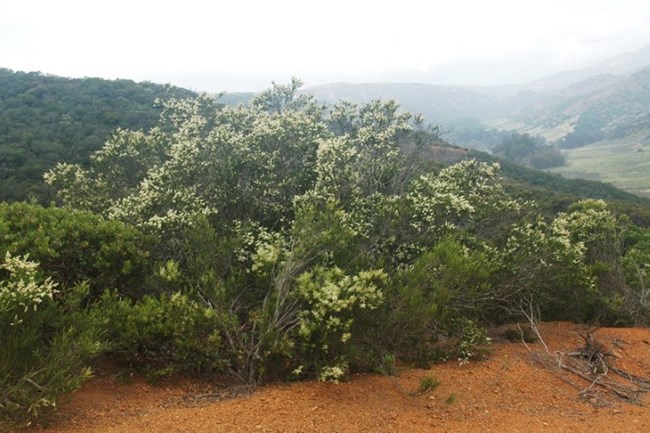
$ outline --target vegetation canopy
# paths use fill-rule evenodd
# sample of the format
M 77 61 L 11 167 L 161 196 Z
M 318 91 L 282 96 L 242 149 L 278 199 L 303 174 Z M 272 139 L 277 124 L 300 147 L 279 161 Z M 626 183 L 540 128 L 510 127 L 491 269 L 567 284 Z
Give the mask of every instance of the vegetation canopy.
M 193 374 L 226 373 L 245 382 L 303 377 L 340 381 L 352 371 L 394 372 L 396 359 L 420 365 L 449 357 L 464 362 L 483 355 L 488 340 L 482 325 L 520 318 L 526 305 L 534 305 L 545 318 L 618 324 L 648 321 L 647 261 L 650 232 L 636 226 L 601 200 L 583 199 L 558 212 L 512 192 L 501 176 L 501 164 L 469 158 L 443 168 L 432 156 L 446 144 L 416 116 L 402 112 L 394 102 L 375 101 L 361 105 L 342 102 L 328 108 L 298 91 L 301 82 L 295 79 L 287 85 L 275 85 L 243 106 L 224 106 L 210 96 L 165 101 L 159 123 L 149 130 L 117 130 L 91 158 L 88 166 L 61 162 L 44 175 L 64 209 L 22 204 L 3 205 L 0 215 L 0 251 L 38 256 L 43 274 L 19 284 L 39 284 L 54 314 L 72 304 L 77 314 L 29 329 L 41 345 L 55 351 L 62 342 L 51 336 L 68 333 L 70 317 L 84 322 L 101 351 L 156 376 L 178 370 Z M 10 294 L 17 283 L 15 273 L 1 273 L 0 315 L 13 339 L 15 313 L 23 307 Z M 60 261 L 73 265 L 74 278 L 57 265 Z M 29 215 L 28 223 L 19 223 L 16 214 Z M 92 234 L 85 230 L 90 220 L 98 229 Z M 0 363 L 0 378 L 11 367 Z M 33 360 L 25 368 L 44 368 Z

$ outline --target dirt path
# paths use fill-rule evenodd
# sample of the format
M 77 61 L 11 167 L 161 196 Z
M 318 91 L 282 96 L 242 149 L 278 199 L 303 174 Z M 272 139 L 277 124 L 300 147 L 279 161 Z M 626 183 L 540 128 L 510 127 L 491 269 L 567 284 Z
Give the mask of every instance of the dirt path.
M 461 366 L 455 361 L 427 370 L 405 370 L 396 377 L 369 375 L 354 376 L 350 382 L 341 384 L 310 382 L 270 385 L 257 390 L 253 394 L 220 401 L 203 401 L 202 384 L 180 383 L 152 386 L 139 379 L 126 383 L 108 375 L 93 379 L 61 406 L 59 413 L 48 428 L 35 428 L 30 432 L 65 433 L 124 433 L 159 432 L 163 433 L 272 432 L 373 432 L 594 432 L 650 432 L 650 400 L 646 395 L 643 407 L 618 401 L 585 401 L 579 397 L 576 389 L 532 362 L 530 352 L 520 343 L 496 342 L 491 346 L 494 351 L 488 360 Z M 619 341 L 617 365 L 634 374 L 650 377 L 650 329 L 600 329 L 597 334 L 603 342 Z M 582 343 L 575 325 L 555 323 L 543 325 L 542 332 L 551 350 L 578 348 Z M 442 382 L 436 390 L 427 395 L 411 395 L 425 376 L 434 376 Z M 530 347 L 540 351 L 539 343 Z

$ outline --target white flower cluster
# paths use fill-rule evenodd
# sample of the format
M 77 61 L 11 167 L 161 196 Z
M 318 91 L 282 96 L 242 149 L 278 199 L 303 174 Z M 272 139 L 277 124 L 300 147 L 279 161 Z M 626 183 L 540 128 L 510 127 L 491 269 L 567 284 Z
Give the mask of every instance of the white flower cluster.
M 8 251 L 5 256 L 4 261 L 0 266 L 0 270 L 5 270 L 8 274 L 8 278 L 0 282 L 0 316 L 9 314 L 14 316 L 10 319 L 10 324 L 14 326 L 22 323 L 24 314 L 31 310 L 36 311 L 40 305 L 47 299 L 52 299 L 56 285 L 49 277 L 43 280 L 38 278 L 38 264 L 28 260 L 28 256 L 12 256 Z
M 347 373 L 347 364 L 340 354 L 332 354 L 332 345 L 347 344 L 352 336 L 351 331 L 355 309 L 370 310 L 378 308 L 383 303 L 383 295 L 376 282 L 385 281 L 388 276 L 382 271 L 378 270 L 364 271 L 355 276 L 347 276 L 338 268 L 325 269 L 320 268 L 307 272 L 298 278 L 298 292 L 308 307 L 299 313 L 299 335 L 306 340 L 312 340 L 315 351 L 322 352 L 327 361 L 334 363 L 322 366 L 318 376 L 323 380 L 337 380 Z
M 445 168 L 437 174 L 430 174 L 422 176 L 412 184 L 412 188 L 407 197 L 411 204 L 415 217 L 411 224 L 417 229 L 425 230 L 446 228 L 453 231 L 460 222 L 466 224 L 477 218 L 477 213 L 482 212 L 513 210 L 519 209 L 520 205 L 517 201 L 507 196 L 498 180 L 497 175 L 500 168 L 498 164 L 489 164 L 472 160 L 466 160 Z

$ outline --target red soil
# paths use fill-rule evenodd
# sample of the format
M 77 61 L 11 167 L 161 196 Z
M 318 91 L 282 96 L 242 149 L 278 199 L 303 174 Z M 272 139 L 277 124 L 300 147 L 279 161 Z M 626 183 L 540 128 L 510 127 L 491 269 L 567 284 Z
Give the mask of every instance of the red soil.
M 579 397 L 578 390 L 532 360 L 531 354 L 523 344 L 496 340 L 491 346 L 493 352 L 487 360 L 463 365 L 453 361 L 424 370 L 411 369 L 403 371 L 395 378 L 372 375 L 356 375 L 347 383 L 337 384 L 310 382 L 268 385 L 255 390 L 252 394 L 219 400 L 204 400 L 209 384 L 177 382 L 154 386 L 136 377 L 127 383 L 108 373 L 99 374 L 63 403 L 48 427 L 35 427 L 31 432 L 63 433 L 80 432 L 88 433 L 143 432 L 179 433 L 258 432 L 510 432 L 650 432 L 650 398 L 645 395 L 643 407 L 612 398 L 587 401 Z M 650 329 L 603 329 L 595 335 L 606 344 L 618 338 L 616 366 L 633 374 L 650 378 Z M 583 345 L 578 326 L 564 323 L 552 323 L 542 326 L 542 333 L 551 350 L 574 349 Z M 441 382 L 438 388 L 426 395 L 414 395 L 422 378 L 433 375 Z M 529 346 L 534 352 L 543 350 L 540 343 Z M 590 384 L 580 382 L 585 388 Z

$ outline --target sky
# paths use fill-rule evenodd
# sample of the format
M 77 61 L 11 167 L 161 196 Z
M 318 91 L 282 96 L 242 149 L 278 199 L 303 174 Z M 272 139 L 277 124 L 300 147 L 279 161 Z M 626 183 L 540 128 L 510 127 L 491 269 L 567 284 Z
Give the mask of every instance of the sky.
M 483 85 L 523 82 L 560 71 L 589 65 L 623 52 L 637 50 L 650 43 L 650 0 L 453 0 L 443 1 L 395 0 L 391 1 L 339 0 L 316 1 L 306 0 L 185 0 L 179 1 L 103 0 L 5 0 L 0 13 L 0 67 L 24 71 L 36 71 L 68 77 L 88 77 L 119 78 L 175 84 L 199 91 L 255 91 L 268 87 L 271 81 L 286 82 L 292 75 L 301 78 L 307 86 L 333 82 L 399 81 Z

